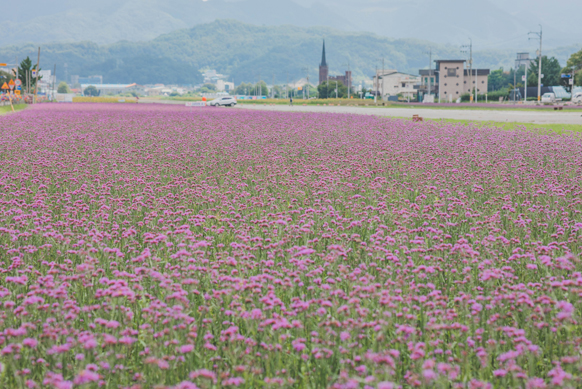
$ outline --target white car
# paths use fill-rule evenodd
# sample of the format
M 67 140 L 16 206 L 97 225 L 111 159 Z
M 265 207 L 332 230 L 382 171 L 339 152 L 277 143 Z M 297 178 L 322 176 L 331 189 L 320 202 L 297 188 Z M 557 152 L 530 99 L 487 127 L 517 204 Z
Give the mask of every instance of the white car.
M 213 100 L 208 103 L 209 106 L 229 106 L 231 107 L 236 105 L 237 103 L 233 96 L 226 96 L 224 97 L 220 97 Z
M 556 101 L 556 97 L 554 93 L 552 93 L 548 92 L 548 93 L 543 94 L 541 98 L 541 103 L 544 104 L 554 104 Z
M 572 98 L 571 102 L 575 104 L 582 104 L 582 92 L 576 92 Z

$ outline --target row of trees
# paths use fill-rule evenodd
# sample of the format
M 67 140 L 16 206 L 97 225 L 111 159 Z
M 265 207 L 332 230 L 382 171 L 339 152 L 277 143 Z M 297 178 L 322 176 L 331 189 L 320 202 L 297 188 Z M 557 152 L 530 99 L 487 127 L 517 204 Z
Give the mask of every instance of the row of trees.
M 276 85 L 270 90 L 265 82 L 262 81 L 254 84 L 250 83 L 242 83 L 236 87 L 233 93 L 236 95 L 261 96 L 272 96 L 276 98 L 285 98 L 287 97 L 300 98 L 304 96 L 324 98 L 335 98 L 337 94 L 337 98 L 344 98 L 348 96 L 347 86 L 346 86 L 341 82 L 331 81 L 323 83 L 316 88 L 309 85 L 304 85 L 301 90 L 294 88 L 286 88 L 283 86 Z
M 561 67 L 559 61 L 554 57 L 542 56 L 542 73 L 544 76 L 542 79 L 542 85 L 547 86 L 561 86 L 569 87 L 569 79 L 561 78 L 561 74 L 570 74 L 575 73 L 575 84 L 582 87 L 582 49 L 570 56 L 565 67 Z M 525 67 L 523 66 L 518 69 L 511 69 L 506 72 L 502 68 L 491 72 L 488 79 L 489 91 L 495 91 L 507 88 L 513 88 L 514 78 L 516 81 L 516 87 L 525 87 L 522 77 L 525 73 Z M 527 70 L 527 86 L 538 87 L 538 76 L 539 62 L 537 59 L 532 61 Z

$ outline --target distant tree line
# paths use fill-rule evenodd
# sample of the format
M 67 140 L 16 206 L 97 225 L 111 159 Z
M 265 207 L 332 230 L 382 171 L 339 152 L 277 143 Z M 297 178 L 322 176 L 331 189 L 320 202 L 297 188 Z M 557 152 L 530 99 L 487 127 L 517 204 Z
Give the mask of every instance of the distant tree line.
M 570 74 L 575 73 L 575 84 L 582 87 L 582 49 L 570 56 L 565 67 L 561 67 L 559 61 L 554 57 L 542 56 L 542 71 L 543 77 L 541 81 L 544 86 L 563 86 L 569 88 L 569 79 L 560 77 L 563 74 Z M 514 78 L 515 80 L 515 87 L 524 87 L 525 83 L 522 80 L 526 70 L 525 65 L 517 69 L 512 68 L 505 72 L 502 68 L 491 71 L 488 80 L 488 88 L 489 92 L 498 91 L 505 89 L 509 90 L 514 88 Z M 538 59 L 532 59 L 530 64 L 527 69 L 527 87 L 538 87 L 538 81 L 539 57 Z

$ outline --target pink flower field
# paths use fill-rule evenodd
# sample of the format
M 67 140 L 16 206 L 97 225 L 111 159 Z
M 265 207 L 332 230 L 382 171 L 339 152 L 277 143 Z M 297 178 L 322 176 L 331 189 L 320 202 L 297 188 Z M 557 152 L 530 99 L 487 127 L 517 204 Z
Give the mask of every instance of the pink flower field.
M 582 136 L 555 134 L 333 114 L 284 113 L 146 105 L 41 104 L 0 119 L 0 388 L 348 388 L 573 388 L 582 386 L 582 263 Z

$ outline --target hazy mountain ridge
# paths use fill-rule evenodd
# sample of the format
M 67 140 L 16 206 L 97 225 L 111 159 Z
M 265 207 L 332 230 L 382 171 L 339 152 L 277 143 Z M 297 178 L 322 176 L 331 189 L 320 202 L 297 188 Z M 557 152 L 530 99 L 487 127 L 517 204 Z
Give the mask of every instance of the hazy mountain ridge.
M 121 41 L 110 45 L 98 45 L 92 42 L 66 43 L 52 43 L 42 45 L 41 68 L 50 69 L 57 63 L 57 77 L 64 79 L 63 64 L 68 63 L 68 73 L 84 76 L 99 74 L 104 76 L 104 82 L 111 83 L 136 82 L 142 84 L 157 83 L 190 84 L 201 82 L 198 70 L 208 68 L 215 69 L 220 73 L 227 74 L 235 83 L 255 81 L 260 77 L 270 83 L 274 80 L 278 83 L 296 80 L 307 75 L 303 69 L 307 68 L 312 82 L 317 83 L 322 41 L 326 40 L 327 56 L 331 74 L 344 73 L 349 63 L 356 80 L 371 78 L 377 65 L 381 69 L 383 57 L 385 68 L 418 74 L 418 68 L 427 68 L 429 61 L 427 53 L 432 47 L 433 59 L 462 58 L 459 47 L 412 39 L 391 39 L 369 33 L 347 32 L 325 27 L 302 28 L 293 26 L 257 26 L 230 20 L 221 20 L 164 34 L 148 42 Z M 497 51 L 475 52 L 476 67 L 496 69 L 500 66 L 511 66 L 514 55 L 513 50 Z M 35 59 L 37 45 L 26 45 L 0 48 L 0 58 L 22 58 L 27 55 Z M 574 49 L 562 48 L 559 52 L 562 63 Z
M 422 39 L 444 44 L 466 44 L 471 37 L 477 49 L 506 48 L 535 50 L 536 43 L 527 39 L 527 32 L 539 29 L 538 24 L 544 25 L 546 47 L 567 45 L 582 42 L 582 30 L 569 20 L 570 15 L 582 14 L 582 2 L 567 2 L 567 16 L 559 1 L 517 0 L 510 2 L 499 0 L 483 0 L 479 2 L 469 2 L 458 0 L 258 0 L 98 0 L 28 0 L 11 4 L 11 10 L 4 15 L 3 32 L 0 36 L 0 46 L 29 42 L 43 43 L 57 41 L 77 42 L 87 40 L 102 44 L 113 43 L 120 40 L 147 41 L 165 33 L 220 19 L 233 19 L 250 24 L 271 26 L 289 24 L 301 27 L 325 26 L 348 31 L 366 31 L 389 37 Z

